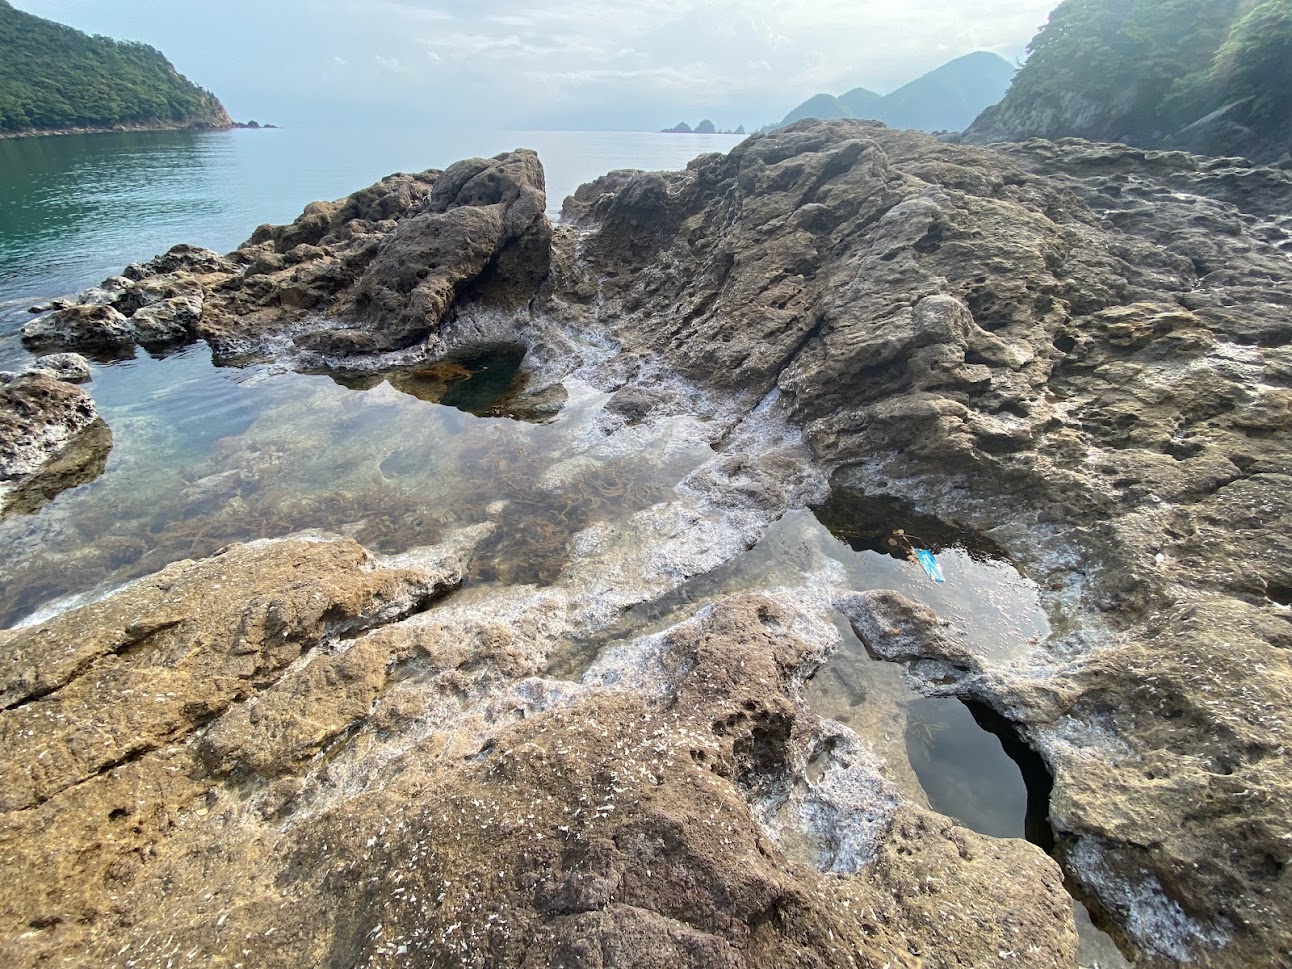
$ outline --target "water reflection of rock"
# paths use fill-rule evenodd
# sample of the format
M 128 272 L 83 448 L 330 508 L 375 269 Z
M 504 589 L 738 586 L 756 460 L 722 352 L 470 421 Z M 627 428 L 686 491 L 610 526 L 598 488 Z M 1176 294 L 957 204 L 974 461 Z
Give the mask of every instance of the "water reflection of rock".
M 442 404 L 481 417 L 496 417 L 540 423 L 554 419 L 568 398 L 567 390 L 559 383 L 533 387 L 533 372 L 522 367 L 527 351 L 523 345 L 504 344 L 463 350 L 435 362 L 414 365 L 382 373 L 330 372 L 330 376 L 342 385 L 355 390 L 368 390 L 385 381 L 397 390 L 423 401 Z

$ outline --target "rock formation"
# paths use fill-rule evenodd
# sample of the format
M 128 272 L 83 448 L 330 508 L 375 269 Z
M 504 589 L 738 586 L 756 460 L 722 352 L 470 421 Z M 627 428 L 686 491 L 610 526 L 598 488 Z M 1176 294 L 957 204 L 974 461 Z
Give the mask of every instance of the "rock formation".
M 91 395 L 74 385 L 89 379 L 88 362 L 76 354 L 55 354 L 38 359 L 31 368 L 19 374 L 0 373 L 0 514 L 28 512 L 67 488 L 92 480 L 102 472 L 111 444 L 111 433 L 100 418 Z
M 1292 562 L 1281 536 L 1292 523 L 1289 252 L 1292 175 L 1242 162 L 1077 143 L 1028 143 L 997 154 L 861 124 L 802 125 L 693 162 L 686 173 L 614 178 L 580 191 L 577 271 L 599 279 L 599 299 L 586 305 L 575 288 L 565 312 L 615 321 L 621 342 L 662 355 L 692 378 L 758 397 L 776 391 L 839 486 L 907 498 L 925 510 L 984 531 L 1050 591 L 1051 609 L 1074 631 L 1055 640 L 1041 666 L 969 677 L 958 688 L 1019 724 L 1055 776 L 1051 819 L 1069 875 L 1123 930 L 1149 966 L 1200 957 L 1215 965 L 1265 964 L 1286 958 L 1289 851 L 1281 807 L 1287 798 L 1288 592 Z
M 88 964 L 162 965 L 176 954 L 265 965 L 786 965 L 853 966 L 945 947 L 978 964 L 1008 952 L 1044 952 L 1028 965 L 1069 965 L 1074 938 L 1057 868 L 1024 843 L 986 839 L 883 791 L 881 817 L 846 813 L 875 807 L 876 768 L 865 751 L 810 714 L 797 689 L 821 652 L 791 633 L 796 616 L 767 597 L 738 598 L 661 636 L 612 650 L 579 685 L 535 679 L 552 644 L 540 598 L 511 611 L 459 607 L 443 598 L 461 578 L 456 555 L 433 549 L 382 563 L 347 541 L 291 540 L 230 548 L 208 561 L 179 563 L 109 599 L 7 636 L 0 668 L 0 733 L 8 750 L 0 835 L 8 875 L 0 900 L 6 963 L 24 965 L 72 951 Z M 837 876 L 783 854 L 756 819 L 751 801 L 808 783 L 817 799 L 797 806 Z M 817 814 L 830 804 L 846 812 L 826 829 Z M 805 780 L 809 762 L 823 766 L 825 779 Z M 624 688 L 647 672 L 650 691 Z
M 0 724 L 12 751 L 3 839 L 15 889 L 3 896 L 7 960 L 22 965 L 79 952 L 90 962 L 163 966 L 170 957 L 259 964 L 654 965 L 1072 965 L 1073 941 L 1058 871 L 1037 847 L 975 836 L 897 791 L 867 738 L 819 718 L 800 687 L 839 644 L 831 617 L 844 617 L 872 654 L 903 665 L 920 689 L 988 706 L 1042 759 L 1054 782 L 1049 817 L 1064 878 L 1146 967 L 1277 965 L 1292 958 L 1288 750 L 1292 388 L 1292 174 L 1243 162 L 1069 141 L 977 149 L 861 122 L 802 123 L 672 173 L 615 172 L 577 191 L 555 231 L 545 219 L 541 169 L 525 152 L 385 181 L 338 203 L 314 204 L 290 227 L 265 227 L 230 256 L 177 249 L 89 298 L 122 318 L 84 307 L 33 322 L 29 339 L 97 343 L 100 329 L 141 343 L 173 322 L 226 357 L 247 350 L 359 369 L 451 357 L 481 323 L 602 387 L 609 438 L 680 412 L 713 419 L 715 456 L 678 490 L 730 511 L 744 529 L 723 544 L 667 502 L 643 512 L 657 528 L 620 539 L 626 559 L 602 562 L 612 529 L 591 525 L 579 541 L 585 553 L 552 589 L 517 585 L 435 601 L 461 569 L 444 549 L 382 564 L 350 542 L 273 542 L 174 567 L 109 599 L 0 638 L 12 698 Z M 1041 586 L 1055 635 L 1016 661 L 995 661 L 892 592 L 768 590 L 724 600 L 663 633 L 614 637 L 577 683 L 543 677 L 555 645 L 740 554 L 784 511 L 820 498 L 817 475 L 840 490 L 890 497 L 987 536 Z M 804 445 L 736 426 L 744 413 L 780 415 L 802 429 Z M 605 595 L 611 617 L 561 599 L 581 583 Z M 687 567 L 660 567 L 654 541 L 688 549 Z M 581 356 L 560 334 L 592 334 L 612 349 Z M 113 707 L 127 689 L 147 690 L 156 706 Z M 681 375 L 694 394 L 672 396 L 659 375 Z
M 514 309 L 525 306 L 547 274 L 552 230 L 545 213 L 543 172 L 534 152 L 518 151 L 489 160 L 472 158 L 445 171 L 393 176 L 342 201 L 313 203 L 288 227 L 261 226 L 246 244 L 227 256 L 183 245 L 84 294 L 79 303 L 31 321 L 22 331 L 26 345 L 37 348 L 76 346 L 100 351 L 132 346 L 158 347 L 205 339 L 222 355 L 235 355 L 274 337 L 288 338 L 304 319 L 327 320 L 297 335 L 300 348 L 327 357 L 349 357 L 402 349 L 421 343 L 436 347 L 437 333 L 459 304 L 481 304 Z

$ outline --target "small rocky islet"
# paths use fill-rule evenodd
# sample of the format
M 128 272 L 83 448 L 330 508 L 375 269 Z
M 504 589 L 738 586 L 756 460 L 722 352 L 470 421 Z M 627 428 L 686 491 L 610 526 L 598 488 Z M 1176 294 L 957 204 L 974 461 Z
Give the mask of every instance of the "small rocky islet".
M 1068 140 L 973 148 L 863 122 L 802 122 L 671 173 L 614 172 L 578 190 L 551 225 L 539 159 L 527 150 L 388 179 L 338 202 L 314 203 L 290 226 L 266 226 L 227 256 L 183 245 L 30 322 L 23 339 L 46 359 L 0 386 L 5 515 L 23 514 L 98 471 L 110 442 L 71 351 L 101 358 L 204 341 L 221 364 L 257 361 L 354 380 L 395 373 L 448 389 L 485 354 L 523 351 L 523 373 L 506 406 L 544 421 L 594 399 L 587 439 L 643 449 L 704 445 L 674 489 L 620 521 L 587 523 L 543 581 L 468 582 L 473 560 L 509 526 L 496 516 L 447 531 L 432 545 L 384 554 L 336 533 L 234 544 L 209 557 L 175 562 L 100 599 L 1 631 L 0 952 L 6 965 L 1076 966 L 1072 896 L 1080 898 L 1138 967 L 1283 965 L 1292 959 L 1288 742 L 1292 495 L 1292 172 L 1245 161 Z M 989 649 L 954 620 L 891 590 L 855 588 L 828 567 L 748 587 L 687 612 L 683 588 L 730 563 L 800 509 L 883 498 L 982 538 L 1036 584 L 1050 635 Z M 981 835 L 937 812 L 904 780 L 900 752 L 825 715 L 808 695 L 850 636 L 925 696 L 956 697 L 992 715 L 1045 766 L 1051 847 Z M 597 642 L 572 675 L 556 676 L 572 642 Z M 622 628 L 624 618 L 668 600 L 658 623 Z

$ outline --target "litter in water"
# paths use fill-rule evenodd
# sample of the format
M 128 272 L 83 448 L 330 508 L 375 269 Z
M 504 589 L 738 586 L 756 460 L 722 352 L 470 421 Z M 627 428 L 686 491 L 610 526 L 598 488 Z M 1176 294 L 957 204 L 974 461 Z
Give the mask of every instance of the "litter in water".
M 945 579 L 940 566 L 933 552 L 926 549 L 915 549 L 915 555 L 918 562 L 932 581 L 939 584 L 945 584 Z

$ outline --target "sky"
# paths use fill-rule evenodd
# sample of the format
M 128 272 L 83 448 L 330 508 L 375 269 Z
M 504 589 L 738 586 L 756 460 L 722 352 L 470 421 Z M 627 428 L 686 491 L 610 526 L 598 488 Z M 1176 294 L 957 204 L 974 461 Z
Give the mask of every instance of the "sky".
M 146 42 L 162 50 L 184 75 L 217 93 L 235 118 L 295 126 L 419 126 L 437 124 L 463 128 L 649 130 L 710 118 L 722 129 L 754 128 L 777 120 L 802 101 L 819 92 L 839 94 L 861 85 L 884 94 L 955 57 L 981 49 L 1017 60 L 1057 0 L 639 0 L 633 3 L 590 0 L 230 0 L 198 4 L 177 0 L 15 0 L 14 6 L 88 32 Z

